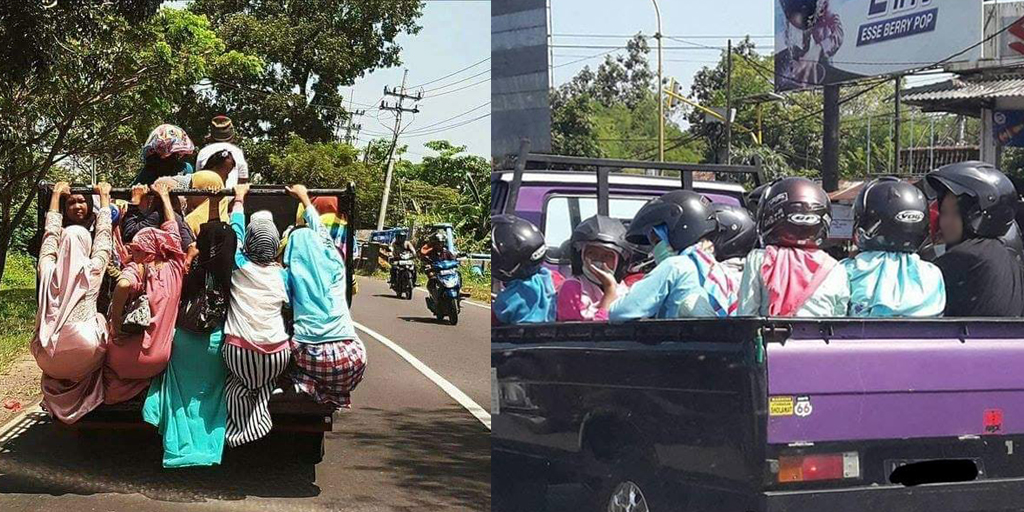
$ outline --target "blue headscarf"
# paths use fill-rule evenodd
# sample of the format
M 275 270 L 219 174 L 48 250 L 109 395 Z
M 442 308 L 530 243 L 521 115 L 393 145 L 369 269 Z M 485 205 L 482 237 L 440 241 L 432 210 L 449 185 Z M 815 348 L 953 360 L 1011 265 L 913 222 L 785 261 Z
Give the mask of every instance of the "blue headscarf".
M 541 268 L 538 272 L 525 279 L 513 280 L 507 283 L 502 291 L 495 297 L 492 306 L 496 319 L 502 324 L 511 325 L 525 323 L 543 323 L 555 321 L 556 311 L 555 289 L 551 273 L 547 268 Z
M 288 273 L 290 299 L 294 313 L 294 339 L 299 342 L 314 343 L 356 338 L 345 294 L 345 266 L 336 249 L 331 245 L 325 244 L 323 239 L 313 228 L 297 228 L 289 234 L 283 257 Z
M 927 317 L 940 316 L 944 312 L 946 295 L 942 273 L 935 265 L 921 260 L 916 254 L 878 251 L 868 251 L 842 261 L 849 275 L 850 291 L 850 316 L 859 317 Z

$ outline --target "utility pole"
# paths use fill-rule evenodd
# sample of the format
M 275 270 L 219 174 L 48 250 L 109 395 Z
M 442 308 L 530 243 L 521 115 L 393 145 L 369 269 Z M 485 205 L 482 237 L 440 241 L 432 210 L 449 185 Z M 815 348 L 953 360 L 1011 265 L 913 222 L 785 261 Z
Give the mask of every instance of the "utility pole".
M 833 192 L 839 189 L 838 171 L 839 155 L 839 136 L 840 118 L 839 103 L 840 89 L 839 85 L 825 85 L 824 90 L 824 105 L 822 163 L 822 184 L 825 192 Z
M 727 100 L 725 116 L 726 146 L 726 164 L 731 165 L 732 114 L 732 50 L 731 39 L 729 39 L 727 49 L 727 81 L 726 88 Z
M 358 135 L 362 128 L 361 124 L 354 123 L 355 117 L 360 117 L 365 115 L 365 110 L 354 110 L 352 97 L 350 94 L 350 100 L 349 115 L 345 130 L 345 143 L 353 146 L 353 137 L 358 138 Z
M 656 11 L 657 31 L 656 38 L 658 41 L 658 81 L 657 85 L 658 91 L 658 102 L 659 106 L 658 111 L 659 141 L 659 162 L 665 162 L 665 106 L 663 88 L 664 88 L 663 77 L 662 42 L 662 26 L 659 6 L 657 0 L 652 0 Z
M 381 230 L 384 226 L 394 166 L 394 158 L 401 126 L 401 117 L 404 112 L 419 113 L 418 107 L 414 105 L 413 108 L 405 108 L 403 104 L 405 100 L 411 100 L 418 103 L 422 98 L 422 93 L 411 95 L 406 95 L 406 86 L 408 72 L 407 68 L 403 75 L 402 85 L 398 91 L 384 87 L 384 95 L 398 98 L 392 106 L 382 100 L 380 109 L 395 112 L 396 117 L 393 131 L 394 135 L 390 150 L 386 168 L 385 183 L 376 229 Z
M 900 131 L 901 89 L 901 76 L 897 75 L 895 79 L 895 92 L 894 101 L 895 105 L 894 128 L 893 138 L 894 148 L 894 174 L 898 175 L 901 171 L 900 144 Z

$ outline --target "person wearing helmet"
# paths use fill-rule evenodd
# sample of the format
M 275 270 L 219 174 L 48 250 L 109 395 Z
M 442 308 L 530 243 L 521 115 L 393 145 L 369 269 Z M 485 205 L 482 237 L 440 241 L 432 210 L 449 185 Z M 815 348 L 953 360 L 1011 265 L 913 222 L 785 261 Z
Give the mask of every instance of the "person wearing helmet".
M 492 320 L 502 325 L 554 322 L 556 313 L 555 288 L 551 272 L 542 266 L 546 250 L 546 244 L 543 234 L 530 222 L 512 215 L 492 216 L 492 274 L 505 286 L 494 299 L 492 305 Z
M 756 225 L 753 219 L 745 209 L 734 206 L 722 204 L 714 204 L 714 210 L 718 227 L 713 240 L 716 260 L 720 262 L 732 281 L 738 284 L 741 280 L 746 256 L 753 250 L 757 243 L 757 232 Z
M 929 210 L 927 198 L 920 189 L 911 184 L 892 177 L 871 180 L 859 193 L 854 206 L 854 240 L 860 252 L 854 257 L 843 260 L 850 282 L 850 298 L 849 315 L 856 317 L 926 317 L 941 316 L 945 306 L 945 289 L 941 272 L 935 265 L 924 261 L 915 253 L 922 245 L 929 233 Z
M 397 269 L 394 263 L 401 259 L 403 253 L 408 252 L 414 254 L 416 253 L 414 245 L 410 242 L 406 231 L 402 230 L 396 232 L 392 245 L 392 254 L 391 256 L 392 264 L 390 268 L 389 280 L 389 284 L 394 284 L 396 271 Z
M 822 188 L 806 178 L 788 177 L 773 182 L 765 191 L 760 204 L 757 218 L 758 234 L 763 249 L 754 249 L 747 257 L 739 291 L 739 316 L 770 316 L 823 317 L 846 316 L 849 302 L 849 289 L 846 271 L 838 262 L 818 247 L 827 238 L 831 215 L 831 204 L 828 196 Z
M 736 307 L 734 286 L 715 259 L 712 238 L 718 228 L 710 200 L 700 194 L 686 190 L 678 190 L 651 200 L 637 213 L 627 232 L 626 241 L 636 244 L 648 243 L 654 246 L 653 253 L 657 266 L 642 279 L 634 284 L 625 295 L 619 296 L 615 276 L 610 272 L 590 264 L 590 271 L 599 277 L 604 293 L 597 309 L 608 307 L 609 321 L 616 323 L 645 318 L 726 317 L 733 313 Z
M 975 161 L 946 165 L 926 175 L 927 184 L 937 193 L 940 207 L 939 225 L 945 252 L 934 261 L 943 274 L 947 291 L 945 316 L 956 316 L 1020 317 L 1024 312 L 1024 269 L 1003 240 L 1013 225 L 1018 199 L 1012 183 L 1004 174 L 990 164 Z
M 606 216 L 599 215 L 589 218 L 580 223 L 572 233 L 569 250 L 573 277 L 566 280 L 558 290 L 556 317 L 558 321 L 603 321 L 608 319 L 608 309 L 599 309 L 598 306 L 604 294 L 601 279 L 592 271 L 591 267 L 599 268 L 614 275 L 617 285 L 617 291 L 619 295 L 625 294 L 626 288 L 620 284 L 625 271 L 630 249 L 625 239 L 626 229 L 620 221 Z

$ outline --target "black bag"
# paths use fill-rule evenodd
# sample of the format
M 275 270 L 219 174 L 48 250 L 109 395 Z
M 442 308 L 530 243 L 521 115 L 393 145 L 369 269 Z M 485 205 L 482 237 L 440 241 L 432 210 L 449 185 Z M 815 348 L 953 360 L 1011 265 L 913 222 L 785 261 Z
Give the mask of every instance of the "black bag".
M 225 294 L 222 286 L 218 285 L 212 275 L 197 269 L 192 270 L 200 275 L 188 276 L 191 278 L 195 277 L 195 286 L 190 286 L 192 293 L 182 297 L 177 318 L 177 326 L 196 333 L 210 333 L 226 320 L 228 305 L 228 298 Z

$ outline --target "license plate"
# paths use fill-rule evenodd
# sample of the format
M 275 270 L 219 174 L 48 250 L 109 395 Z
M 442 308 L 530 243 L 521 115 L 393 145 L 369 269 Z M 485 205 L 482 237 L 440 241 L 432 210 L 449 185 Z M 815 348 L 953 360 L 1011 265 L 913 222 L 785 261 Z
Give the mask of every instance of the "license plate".
M 884 461 L 884 469 L 886 475 L 891 475 L 893 471 L 900 467 L 911 464 L 930 461 L 939 459 L 888 459 Z M 975 464 L 978 469 L 978 479 L 981 479 L 985 477 L 985 473 L 983 460 L 979 458 L 960 458 L 960 460 L 970 460 L 975 463 Z
M 447 276 L 454 275 L 457 271 L 453 269 L 450 269 L 446 270 L 440 270 L 439 275 L 443 276 Z

